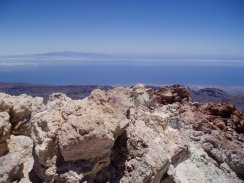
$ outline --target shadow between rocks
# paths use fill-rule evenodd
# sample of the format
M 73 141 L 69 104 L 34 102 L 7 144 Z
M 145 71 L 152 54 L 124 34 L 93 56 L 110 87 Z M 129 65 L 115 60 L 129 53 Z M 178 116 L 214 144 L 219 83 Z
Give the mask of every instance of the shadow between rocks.
M 111 163 L 108 167 L 103 170 L 99 172 L 95 179 L 95 182 L 98 183 L 108 182 L 115 183 L 119 183 L 121 178 L 124 176 L 125 168 L 125 163 L 129 153 L 127 147 L 127 140 L 128 142 L 127 132 L 125 131 L 117 138 L 112 149 L 111 156 Z
M 38 176 L 34 170 L 33 168 L 29 173 L 29 180 L 34 183 L 42 183 L 43 182 Z

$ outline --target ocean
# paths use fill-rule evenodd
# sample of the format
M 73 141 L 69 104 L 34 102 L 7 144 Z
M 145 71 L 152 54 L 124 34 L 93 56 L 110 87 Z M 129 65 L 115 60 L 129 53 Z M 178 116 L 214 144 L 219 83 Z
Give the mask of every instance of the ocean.
M 133 85 L 137 83 L 141 83 L 157 85 L 164 84 L 177 84 L 200 85 L 212 85 L 235 86 L 244 86 L 244 66 L 214 65 L 199 65 L 155 64 L 102 64 L 96 63 L 98 64 L 67 64 L 45 65 L 28 65 L 8 66 L 0 65 L 0 82 L 45 84 L 62 85 L 82 85 L 86 84 L 95 85 Z

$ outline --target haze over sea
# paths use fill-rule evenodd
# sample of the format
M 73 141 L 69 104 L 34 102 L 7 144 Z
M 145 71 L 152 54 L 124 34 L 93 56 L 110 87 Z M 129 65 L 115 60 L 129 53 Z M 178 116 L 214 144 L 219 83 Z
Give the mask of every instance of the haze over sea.
M 91 53 L 69 52 L 54 52 L 54 53 L 0 57 L 0 82 L 29 83 L 64 85 L 88 84 L 101 85 L 132 85 L 138 83 L 142 83 L 155 85 L 166 84 L 175 84 L 202 85 L 244 86 L 244 62 L 239 59 L 232 60 L 228 59 L 203 59 L 159 58 L 129 58 L 131 59 L 120 57 L 115 58 L 110 56 Z

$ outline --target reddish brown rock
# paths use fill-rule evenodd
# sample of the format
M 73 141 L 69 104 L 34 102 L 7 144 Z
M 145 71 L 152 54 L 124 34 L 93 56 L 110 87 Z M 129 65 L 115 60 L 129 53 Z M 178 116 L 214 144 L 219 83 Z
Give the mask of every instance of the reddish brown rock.
M 244 132 L 244 115 L 236 109 L 234 105 L 223 103 L 208 103 L 199 107 L 199 111 L 204 114 L 209 115 L 208 118 L 209 118 L 209 122 L 212 123 L 222 130 L 227 129 L 225 128 L 226 126 L 229 127 L 226 131 L 235 131 L 238 133 L 243 134 Z
M 204 113 L 215 116 L 219 116 L 225 118 L 230 118 L 232 114 L 233 114 L 236 109 L 232 104 L 220 103 L 207 103 L 202 106 L 201 105 L 200 111 L 202 111 Z
M 189 89 L 186 87 L 178 85 L 173 85 L 171 86 L 167 86 L 155 91 L 154 94 L 154 100 L 158 102 L 158 103 L 165 104 L 171 104 L 176 102 L 180 102 L 181 103 L 186 102 L 190 100 L 190 96 Z
M 183 120 L 187 125 L 191 124 L 193 128 L 198 131 L 202 131 L 205 133 L 204 138 L 196 139 L 202 141 L 202 146 L 205 151 L 219 164 L 226 162 L 240 177 L 244 177 L 244 163 L 243 156 L 244 158 L 244 153 L 242 149 L 244 146 L 243 144 L 244 140 L 244 128 L 243 124 L 244 120 L 244 115 L 240 112 L 234 106 L 230 104 L 220 103 L 207 103 L 203 105 L 196 108 L 189 103 L 183 106 L 184 110 L 180 109 L 179 113 Z M 210 139 L 215 139 L 214 141 Z
M 226 124 L 225 123 L 222 119 L 218 118 L 214 120 L 213 123 L 215 125 L 221 130 L 224 130 L 226 128 Z

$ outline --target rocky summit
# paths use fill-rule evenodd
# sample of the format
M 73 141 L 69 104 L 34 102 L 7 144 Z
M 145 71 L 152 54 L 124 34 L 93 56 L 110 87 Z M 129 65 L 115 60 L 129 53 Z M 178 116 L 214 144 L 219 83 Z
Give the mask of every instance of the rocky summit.
M 116 183 L 206 183 L 210 182 L 217 183 L 242 183 L 244 179 L 244 115 L 236 109 L 234 105 L 223 103 L 208 103 L 201 105 L 191 100 L 188 87 L 177 85 L 154 89 L 144 87 L 144 85 L 139 84 L 134 87 L 128 88 L 119 87 L 106 91 L 99 89 L 93 90 L 89 96 L 81 100 L 74 100 L 61 93 L 55 93 L 49 96 L 48 102 L 44 104 L 42 97 L 32 97 L 27 95 L 13 96 L 2 93 L 0 95 L 0 183 L 19 182 L 23 183 L 32 182 L 43 182 L 47 183 L 56 182 L 78 183 L 82 182 L 93 183 L 101 183 L 105 182 Z

